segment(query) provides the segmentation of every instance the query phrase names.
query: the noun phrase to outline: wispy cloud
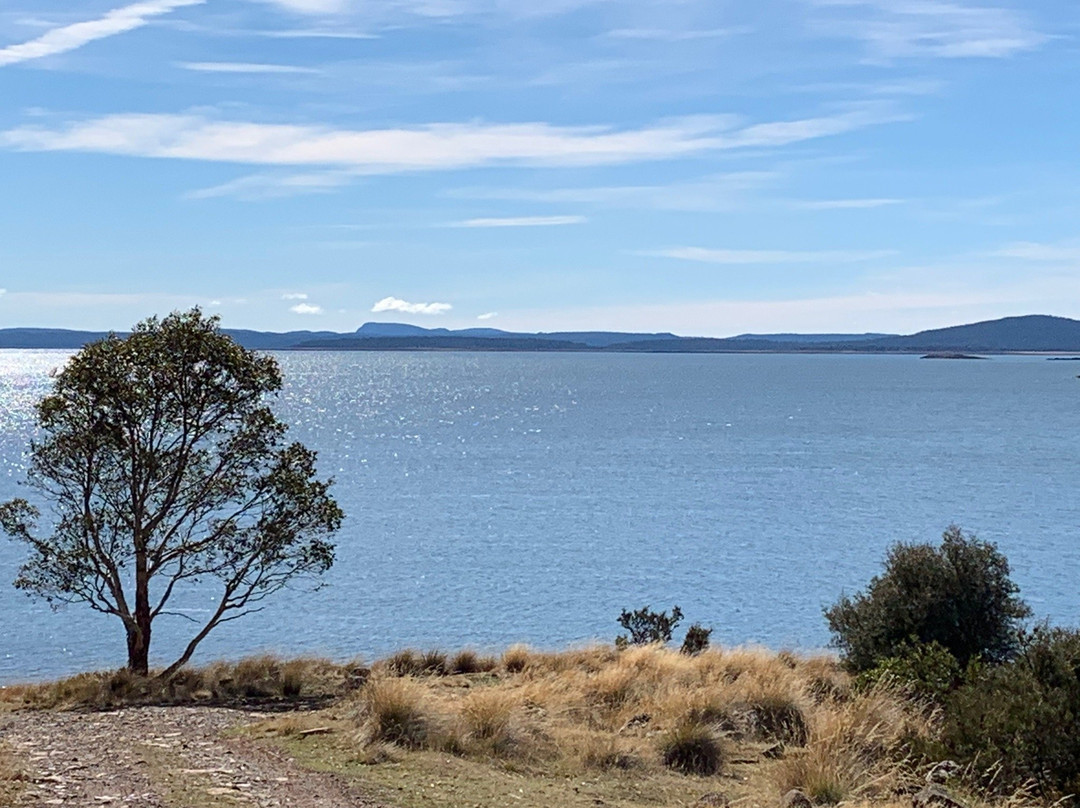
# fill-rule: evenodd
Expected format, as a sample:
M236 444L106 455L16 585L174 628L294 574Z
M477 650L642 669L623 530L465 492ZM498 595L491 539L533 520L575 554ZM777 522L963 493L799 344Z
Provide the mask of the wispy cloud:
M543 189L527 188L462 188L450 190L447 195L454 198L552 203L559 204L587 204L605 207L616 207L688 211L723 211L744 203L747 192L757 190L779 179L781 174L775 171L747 171L713 175L694 180L663 185L633 185Z
M387 297L373 304L371 311L377 313L392 311L414 314L436 315L444 313L452 309L452 304L438 302L430 303L413 303L394 297Z
M1061 262L1080 262L1080 245L1074 244L1049 244L1033 242L1019 242L1002 248L991 253L995 256L1037 262L1046 262L1050 263Z
M53 29L33 40L0 49L0 66L4 66L55 55L74 50L94 41L144 27L154 17L165 14L182 7L202 4L206 0L149 0L116 9L95 20L85 21Z
M477 316L477 319L484 321L492 319L498 316L498 312L487 312Z
M894 198L854 198L850 199L814 200L799 201L792 203L794 207L807 210L834 210L857 209L871 209L902 204L905 200Z
M347 172L334 171L286 174L256 174L238 178L218 185L191 191L185 194L186 199L207 199L227 197L248 201L258 201L310 194L326 193L340 188L352 182L355 178Z
M148 157L274 165L313 165L346 167L359 173L388 173L404 171L460 169L493 165L567 166L610 165L679 158L712 151L757 147L779 147L904 118L890 109L875 105L820 117L737 126L732 116L702 116L671 121L640 129L615 130L609 127L562 127L544 123L502 124L431 124L414 128L355 130L323 127L212 120L197 115L121 114L74 122L58 130L32 125L0 132L0 146L27 151L77 151Z
M953 0L812 0L812 4L833 13L818 21L817 29L826 36L839 36L861 40L875 59L888 60L912 57L967 58L1001 58L1037 48L1050 38L1037 30L1023 14L1007 8L971 5Z
M322 307L317 305L305 303L301 303L290 307L290 311L302 315L316 315L324 313Z
M575 215L512 217L500 218L476 218L450 224L451 227L470 228L506 228L560 226L581 224L588 221L585 216Z
M317 74L322 71L315 68L291 65L262 63L230 62L180 62L178 66L189 71L234 74Z
M606 36L617 39L669 42L682 42L700 40L724 38L741 33L746 33L750 29L742 28L686 29L682 30L674 29L642 28L622 28L607 32Z
M280 296L282 300L307 300L309 296L307 293L290 292L288 293L284 293Z
M897 251L889 250L831 250L809 251L722 249L711 249L687 246L653 251L643 251L635 254L676 259L707 263L737 265L760 264L829 263L850 263L874 260L895 255Z

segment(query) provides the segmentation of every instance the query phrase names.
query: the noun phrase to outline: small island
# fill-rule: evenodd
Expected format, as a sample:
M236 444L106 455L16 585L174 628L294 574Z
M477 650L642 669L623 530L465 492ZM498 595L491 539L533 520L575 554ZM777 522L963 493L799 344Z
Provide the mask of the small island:
M985 357L969 354L953 352L932 352L926 354L921 357L923 359L951 359L978 360L987 359Z

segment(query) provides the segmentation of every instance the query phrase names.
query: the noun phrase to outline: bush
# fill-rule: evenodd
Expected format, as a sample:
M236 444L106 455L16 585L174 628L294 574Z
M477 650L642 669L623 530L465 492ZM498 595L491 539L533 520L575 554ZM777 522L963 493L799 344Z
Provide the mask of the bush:
M1020 622L1030 614L1029 608L1017 596L1018 588L1009 577L1009 564L994 544L978 540L954 526L945 531L940 548L925 544L896 544L889 550L883 575L873 577L865 593L843 598L825 612L836 645L841 651L849 668L858 672L869 670L885 659L901 656L911 642L940 644L964 667L976 656L991 664L1006 662L1017 650Z
M710 639L713 629L704 627L695 623L688 629L681 647L681 653L693 656L701 653L709 647L710 643Z
M949 756L964 762L977 761L981 769L995 763L992 789L1005 793L1031 781L1044 798L1051 799L1080 791L1080 664L1080 630L1053 629L1043 626L1023 638L1021 654L1009 664L987 669L976 680L959 688L946 703L941 740Z
M720 741L707 725L691 720L684 720L663 736L659 743L664 765L686 774L706 776L713 775L719 771L724 761L724 751Z
M653 643L666 643L670 641L674 630L683 617L681 610L677 605L673 607L670 617L666 612L654 612L647 605L640 609L632 612L623 609L618 620L619 625L629 632L629 638L621 634L616 640L616 645L637 645Z
M421 748L428 738L428 722L422 708L422 693L412 680L404 679L378 679L369 681L361 692L362 713L367 722L369 741L388 743L411 748Z
M873 687L880 683L897 688L909 697L935 704L942 704L951 692L965 682L977 676L983 666L974 658L964 670L953 655L937 641L929 643L908 642L903 645L897 655L879 661L876 666L860 675L857 682L861 688Z

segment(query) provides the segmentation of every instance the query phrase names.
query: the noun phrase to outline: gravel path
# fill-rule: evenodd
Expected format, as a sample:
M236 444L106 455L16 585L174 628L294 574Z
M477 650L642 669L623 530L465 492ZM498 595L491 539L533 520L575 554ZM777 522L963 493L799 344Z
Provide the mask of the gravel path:
M30 782L15 804L19 808L46 806L71 806L128 805L143 808L235 808L248 805L269 808L388 808L365 798L337 776L303 770L282 753L240 737L224 737L223 732L267 717L263 714L220 708L148 707L96 713L24 711L0 715L0 738L21 757Z

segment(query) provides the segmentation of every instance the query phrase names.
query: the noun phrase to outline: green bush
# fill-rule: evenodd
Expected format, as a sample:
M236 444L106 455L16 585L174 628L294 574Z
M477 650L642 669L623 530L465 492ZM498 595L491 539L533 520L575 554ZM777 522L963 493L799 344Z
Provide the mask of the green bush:
M710 639L713 629L704 627L695 623L688 629L681 647L680 651L684 654L693 656L701 653L709 647L710 643Z
M938 642L922 643L912 641L902 645L897 655L880 660L873 668L858 675L857 684L865 689L883 682L894 686L910 697L936 704L943 704L949 694L966 681L974 679L983 668L977 657L971 660L966 669L962 668L954 656Z
M976 762L980 771L992 767L992 782L983 784L1005 794L1027 783L1034 783L1043 798L1054 799L1080 790L1080 630L1053 629L1043 626L1023 638L1020 654L1009 664L985 669L980 676L956 690L945 704L941 741L948 755L962 762Z
M670 642L674 630L683 617L681 609L677 605L673 607L670 617L666 612L654 612L647 605L633 612L623 609L618 620L619 625L629 632L629 637L621 634L616 640L616 645L660 643Z
M962 668L977 656L991 665L1007 661L1016 651L1021 622L1031 611L1017 596L1018 588L1010 579L1008 562L993 543L983 542L953 526L944 532L941 545L897 543L889 550L883 575L873 577L865 592L843 598L825 612L836 648L840 649L850 670L858 672L868 671L886 659L901 656L912 641L922 644L937 643L954 657Z

